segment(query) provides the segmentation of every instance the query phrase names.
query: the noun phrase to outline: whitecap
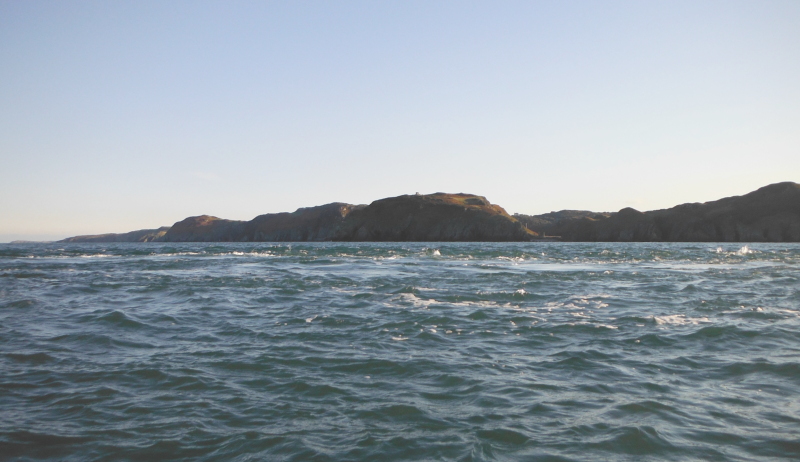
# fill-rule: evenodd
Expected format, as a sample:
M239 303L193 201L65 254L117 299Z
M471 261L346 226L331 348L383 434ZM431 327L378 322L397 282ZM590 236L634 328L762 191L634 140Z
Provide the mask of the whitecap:
M654 316L652 317L655 322L659 325L695 325L701 323L707 323L711 321L707 317L695 318L690 318L685 315L681 314L675 314L677 315Z
M756 253L757 252L751 249L746 245L745 245L736 252L737 255L744 255Z

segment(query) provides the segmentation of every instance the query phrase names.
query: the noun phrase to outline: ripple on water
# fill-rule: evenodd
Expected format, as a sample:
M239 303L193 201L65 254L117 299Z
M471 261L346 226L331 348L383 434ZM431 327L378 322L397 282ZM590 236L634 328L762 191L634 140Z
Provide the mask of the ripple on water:
M569 243L203 243L196 244L0 245L0 419L0 452L12 460L582 460L588 456L604 460L792 460L800 458L800 379L800 311L797 286L800 245L649 244Z

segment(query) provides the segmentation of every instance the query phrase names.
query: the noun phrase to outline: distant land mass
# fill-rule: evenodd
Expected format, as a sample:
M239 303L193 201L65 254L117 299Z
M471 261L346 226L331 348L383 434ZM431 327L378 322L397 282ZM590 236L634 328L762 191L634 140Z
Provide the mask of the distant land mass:
M206 215L187 218L171 226L123 233L71 237L58 242L246 242L301 241L517 241L552 240L594 242L800 242L800 184L784 182L763 187L746 195L730 197L711 202L682 204L669 209L642 212L627 207L617 212L599 212L566 210L538 215L509 214L500 206L491 204L485 197L469 194L449 194L445 193L405 195L377 200L368 205L337 203L299 209L294 212L265 214L248 221L228 220Z
M561 236L561 240L589 242L800 242L800 185L791 181L766 186L745 195L725 198L711 202L682 204L668 209L641 212L631 208L625 208L615 213L601 213L578 211L564 211L534 216L514 215L518 220L539 233Z

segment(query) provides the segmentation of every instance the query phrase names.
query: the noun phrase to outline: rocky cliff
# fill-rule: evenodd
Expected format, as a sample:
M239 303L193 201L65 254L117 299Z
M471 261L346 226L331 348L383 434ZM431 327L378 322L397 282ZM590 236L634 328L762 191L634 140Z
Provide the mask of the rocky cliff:
M341 203L332 203L325 205L299 209L292 213L265 214L257 217L246 224L243 239L249 241L329 241L334 239L349 214L364 207L363 205L353 205Z
M337 203L299 209L294 212L261 215L249 221L226 220L206 215L187 218L169 227L136 231L128 233L72 237L60 242L111 242L318 241L525 241L537 239L559 239L567 241L603 241L800 242L800 185L790 182L766 186L748 194L704 203L683 204L669 209L641 212L629 207L613 213L567 210L539 215L510 215L500 206L491 204L485 197L468 194L452 194L406 195L378 200L366 206Z
M792 182L785 182L767 186L745 195L726 198L711 202L683 204L669 209L641 212L631 208L626 208L614 213L575 212L571 215L560 212L536 216L516 215L516 218L533 230L549 236L560 236L562 240L573 241L650 241L689 242L800 242L800 185Z
M221 219L216 217L205 215L190 217L176 223L167 231L162 240L166 242L222 242L241 241L246 222L233 220Z
M531 232L499 206L490 204L486 198L469 194L452 194L438 193L429 195L406 195L376 201L369 205L354 205L342 203L333 203L315 207L301 208L291 213L278 213L261 215L249 221L228 220L206 215L186 218L170 227L157 230L144 230L123 234L110 234L69 238L62 242L139 242L150 241L173 242L244 242L267 241L524 241L536 238L536 233Z
M526 241L538 237L517 220L509 215L502 207L490 204L485 197L468 194L453 194L437 193L428 195L405 195L376 201L363 208L353 211L343 223L333 239L340 241Z
M367 206L333 203L316 207L302 208L292 213L281 213L261 215L248 222L225 220L209 216L191 217L177 223L167 231L162 240L167 242L248 241L478 241L528 241L537 236L499 206L490 204L484 197L467 194L452 194L438 193L429 195L405 195L376 201Z

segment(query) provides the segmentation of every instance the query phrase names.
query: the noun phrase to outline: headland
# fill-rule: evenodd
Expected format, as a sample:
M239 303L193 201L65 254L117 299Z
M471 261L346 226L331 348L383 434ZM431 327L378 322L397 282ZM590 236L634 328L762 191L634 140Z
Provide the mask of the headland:
M442 193L405 195L377 200L368 205L356 205L336 202L289 212L260 215L249 221L230 220L204 215L186 218L173 225L118 234L75 236L59 242L229 242L346 241L517 241L552 240L594 242L800 242L800 185L791 181L766 186L747 194L703 203L686 203L667 209L642 212L628 207L616 212L600 212L565 210L538 215L509 214L499 205L492 204L483 196L462 193L454 194Z

